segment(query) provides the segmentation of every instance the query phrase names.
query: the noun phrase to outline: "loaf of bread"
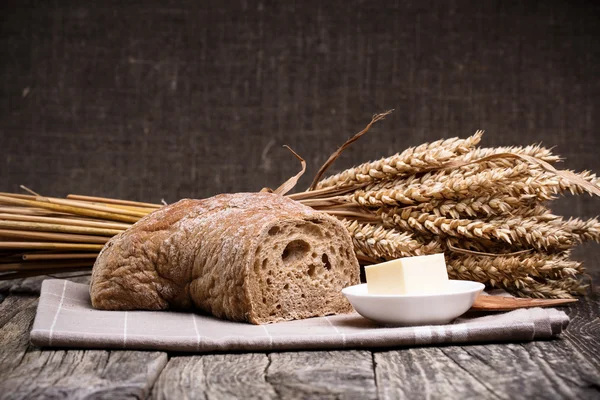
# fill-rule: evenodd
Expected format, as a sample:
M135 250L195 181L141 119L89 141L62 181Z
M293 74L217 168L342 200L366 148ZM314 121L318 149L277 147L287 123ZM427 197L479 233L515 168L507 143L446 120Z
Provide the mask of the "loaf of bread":
M305 206L288 198L270 193L240 193L220 195L202 200L183 200L155 211L109 241L100 253L94 266L90 290L93 307L109 310L188 310L195 309L223 318L257 324L349 312L352 308L341 293L341 288L359 283L359 267L349 235L341 223L333 217Z

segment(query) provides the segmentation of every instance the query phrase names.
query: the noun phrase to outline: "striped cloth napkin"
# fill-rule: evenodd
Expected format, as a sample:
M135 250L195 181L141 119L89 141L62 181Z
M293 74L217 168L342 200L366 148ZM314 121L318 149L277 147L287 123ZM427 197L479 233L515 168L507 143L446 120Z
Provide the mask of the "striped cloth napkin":
M486 315L466 315L447 325L408 327L381 327L355 313L262 325L226 321L207 316L190 313L135 311L105 311L92 309L88 286L64 280L45 280L42 285L41 295L31 335L31 341L34 345L45 347L136 349L146 349L193 352L299 350L422 346L446 343L503 342L518 342L551 338L566 328L569 320L564 312L553 309L522 309L509 312Z

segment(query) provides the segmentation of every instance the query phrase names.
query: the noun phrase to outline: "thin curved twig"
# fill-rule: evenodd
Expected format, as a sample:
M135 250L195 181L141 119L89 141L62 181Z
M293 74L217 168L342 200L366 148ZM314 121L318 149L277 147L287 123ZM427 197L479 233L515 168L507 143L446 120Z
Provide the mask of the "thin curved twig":
M315 190L314 189L321 178L326 171L331 165L347 147L357 140L367 132L375 122L380 121L393 112L393 110L388 110L386 112L374 115L370 123L362 130L349 139L329 157L327 161L324 163L315 176L308 190L309 191Z

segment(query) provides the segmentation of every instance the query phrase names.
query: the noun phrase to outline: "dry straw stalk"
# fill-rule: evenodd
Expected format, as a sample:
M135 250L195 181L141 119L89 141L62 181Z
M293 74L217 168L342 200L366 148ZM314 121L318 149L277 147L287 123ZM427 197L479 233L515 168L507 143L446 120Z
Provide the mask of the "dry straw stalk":
M347 185L391 179L404 175L409 175L443 166L447 162L458 155L465 154L478 144L484 131L477 131L474 135L466 139L453 138L424 144L416 147L410 148L401 153L373 162L365 163L320 181L316 188Z

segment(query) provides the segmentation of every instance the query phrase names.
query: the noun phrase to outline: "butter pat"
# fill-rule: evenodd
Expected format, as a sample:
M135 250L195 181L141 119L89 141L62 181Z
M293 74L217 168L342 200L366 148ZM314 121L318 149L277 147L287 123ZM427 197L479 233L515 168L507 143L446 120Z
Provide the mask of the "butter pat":
M442 253L433 255L408 257L368 266L365 266L368 294L396 295L432 294L445 292L448 282L448 276L444 256Z

